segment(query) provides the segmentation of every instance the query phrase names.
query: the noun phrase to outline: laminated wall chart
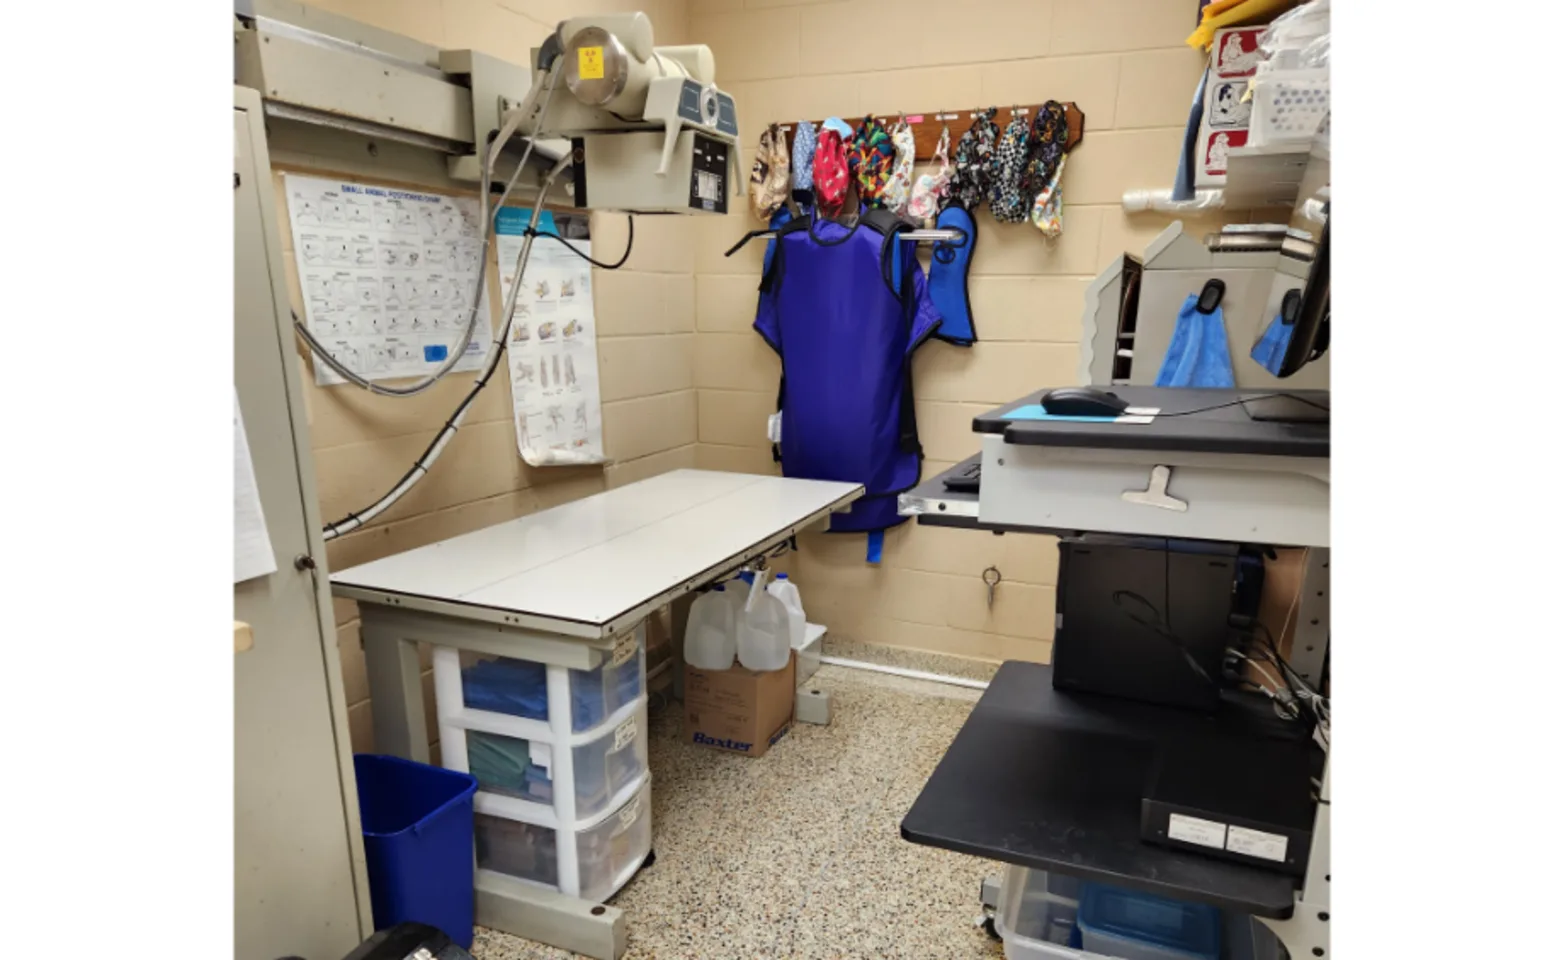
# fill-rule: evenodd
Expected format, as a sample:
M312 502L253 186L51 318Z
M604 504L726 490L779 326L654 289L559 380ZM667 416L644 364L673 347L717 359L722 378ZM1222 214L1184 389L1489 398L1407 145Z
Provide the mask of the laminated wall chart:
M483 247L478 200L290 174L284 176L290 222L308 328L338 361L368 380L425 376L440 367L459 343L467 323ZM479 370L493 339L486 291L473 338L454 370ZM315 360L317 384L328 385L346 382L325 364Z
M554 240L539 239L534 243L517 298L508 349L518 447L524 460L531 466L598 463L604 461L591 265ZM530 210L506 207L499 211L496 227L503 301L508 295ZM554 233L590 256L588 217L544 211L539 220L538 233Z

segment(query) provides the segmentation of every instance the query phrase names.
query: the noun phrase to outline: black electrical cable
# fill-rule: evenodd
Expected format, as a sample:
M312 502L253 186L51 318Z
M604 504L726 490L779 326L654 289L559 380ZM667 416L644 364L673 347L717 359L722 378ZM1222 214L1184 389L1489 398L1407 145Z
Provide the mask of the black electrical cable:
M1237 684L1253 688L1256 691L1274 699L1275 693L1269 688L1245 677L1238 677L1234 679ZM1250 661L1249 658L1240 658L1247 662L1257 662L1255 661Z
M1262 622L1255 620L1252 624L1253 628L1263 633L1264 637L1265 652L1269 660L1273 663L1297 684L1313 695L1320 696L1317 690L1297 673L1281 654L1274 636Z
M1328 705L1330 701L1298 674L1280 653L1275 637L1263 623L1256 620L1249 625L1258 632L1253 638L1258 640L1263 656L1281 672L1283 682L1294 699L1303 701L1318 724L1324 729L1329 729ZM1327 709L1322 713L1320 707L1322 700ZM1300 689L1305 695L1299 696ZM1325 740L1328 744L1328 733Z
M592 265L611 270L620 268L627 260L633 248L634 236L634 215L627 215L628 236L626 249L617 262L610 265L595 260L555 234L532 230L525 231L540 237L555 240ZM473 401L484 388L498 368L497 364L477 380L444 426L448 427ZM443 437L443 428L407 472L391 486L391 490L397 489L414 474L426 468L422 464L423 459ZM336 522L329 522L324 525L328 531L335 531L339 526L357 520L358 514L350 511L346 516ZM506 349L506 343L500 343L497 349L503 353ZM298 322L297 312L293 312L294 322Z
M1328 405L1319 403L1291 393L1280 393L1274 393L1247 397L1210 406L1175 412L1159 412L1154 415L1158 418L1185 416L1217 410L1239 405L1249 402L1277 399L1290 399L1327 412L1331 409Z
M1261 622L1253 621L1251 625L1264 633L1263 661L1242 654L1240 660L1257 664L1270 663L1280 671L1284 692L1291 702L1280 701L1277 691L1270 691L1246 678L1238 678L1238 683L1249 685L1269 695L1279 710L1290 707L1292 712L1288 719L1297 720L1303 716L1297 705L1300 700L1307 706L1327 745L1329 740L1328 700L1317 692L1292 669L1280 655L1270 631ZM1149 600L1134 591L1120 590L1112 594L1114 604L1124 610L1127 617L1177 647L1185 661L1198 676L1219 690L1221 685L1197 662L1185 642L1171 631L1171 622ZM1154 616L1154 621L1143 618L1126 607L1125 600L1130 600L1142 606ZM1321 712L1319 701L1325 701L1327 711ZM1169 574L1165 567L1165 590Z
M627 261L633 248L634 240L634 214L627 214L627 245L621 257L615 262L611 264L596 260L557 234L528 229L526 232L545 239L553 240L561 244L577 256L594 266L607 270L615 270L621 268Z
M479 377L436 435L414 462L413 466L388 488L388 493L396 490L411 477L420 471L427 472L427 467L424 463L430 452L445 439L445 433L473 402L499 368L497 357L495 362ZM334 522L324 522L325 529L335 535L336 529L359 518L358 512L349 511L346 516ZM498 354L504 354L507 345L502 342L497 345ZM376 505L384 499L384 495L375 502Z
M1114 604L1124 610L1129 619L1151 631L1177 648L1194 673L1211 686L1220 688L1219 681L1211 677L1195 658L1184 641L1157 622L1145 619L1126 608L1125 599L1132 600L1143 606L1156 616L1156 621L1161 621L1165 618L1149 600L1134 591L1118 590L1111 594Z
M492 345L491 352L481 373L444 425L412 466L387 493L370 505L368 511L382 511L389 508L405 491L402 487L426 472L433 463L431 459L459 429L459 421L496 372L506 352L510 329L514 318L515 298L530 255L533 239L529 238L524 244L517 261L515 285L508 295L503 325ZM343 534L342 527L352 524L349 530L362 529L366 521L362 513L355 510L342 519L324 524L326 539L331 540ZM541 211L543 201L557 176L567 164L567 159L561 158L544 179L532 210L533 224Z

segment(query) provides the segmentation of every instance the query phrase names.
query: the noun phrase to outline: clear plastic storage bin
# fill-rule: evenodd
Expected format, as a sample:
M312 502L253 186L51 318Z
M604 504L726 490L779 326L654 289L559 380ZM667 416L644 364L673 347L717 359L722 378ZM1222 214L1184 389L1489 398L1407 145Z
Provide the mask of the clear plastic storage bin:
M560 843L572 844L579 872L578 896L590 902L602 902L618 891L634 874L651 849L651 820L650 777L623 805L591 825L575 831L518 821L486 813L475 813L474 826L477 866L561 890Z
M647 718L644 700L622 710L590 740L572 745L576 819L584 820L601 812L615 795L642 776L647 767ZM554 748L550 744L489 731L465 729L466 770L478 779L480 790L551 806L554 802Z
M650 783L648 783L629 801L599 824L577 834L577 849L580 874L581 897L590 901L603 901L618 891L633 875L650 851L652 843Z
M1136 952L1137 943L1128 949L1096 939L1088 949L1078 923L1080 885L1075 878L1016 866L1007 867L995 920L996 931L1003 937L1006 960L1137 960L1144 957L1184 957L1190 954ZM1264 923L1246 914L1228 913L1221 915L1227 941L1220 954L1223 960L1281 960L1286 956L1277 937Z
M1006 871L995 919L996 930L1003 938L1007 960L1036 960L1040 958L1059 958L1063 960L1082 960L1091 956L1070 945L1078 941L1076 925L1078 883L1073 878L1011 865Z
M477 866L557 889L559 884L556 829L482 813L474 813L474 834Z
M1217 908L1094 883L1082 883L1077 925L1082 935L1082 946L1089 951L1131 960L1221 960L1221 914Z
M463 651L459 652L461 705L468 709L549 723L548 665L535 661ZM572 731L579 732L597 727L616 711L640 698L644 692L644 624L618 642L613 652L592 670L567 670Z

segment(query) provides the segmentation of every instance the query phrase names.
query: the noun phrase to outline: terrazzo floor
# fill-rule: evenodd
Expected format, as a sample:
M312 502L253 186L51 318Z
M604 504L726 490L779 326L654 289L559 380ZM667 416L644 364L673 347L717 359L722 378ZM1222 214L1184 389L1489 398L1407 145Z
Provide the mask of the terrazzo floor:
M623 960L823 958L1002 958L1002 947L975 926L981 879L998 871L997 864L908 843L899 837L898 825L981 694L976 690L826 665L810 684L833 693L835 716L829 726L797 725L761 759L744 758L680 742L678 703L652 717L650 743L655 861L609 902L627 912L628 950ZM573 954L480 927L472 952L477 960L565 960Z

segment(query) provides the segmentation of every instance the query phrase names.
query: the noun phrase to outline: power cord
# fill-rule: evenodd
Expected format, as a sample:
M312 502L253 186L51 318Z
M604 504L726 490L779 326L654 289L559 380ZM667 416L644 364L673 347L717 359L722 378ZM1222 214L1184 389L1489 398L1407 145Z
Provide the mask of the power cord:
M1279 704L1279 712L1286 710L1290 719L1301 719L1300 703L1309 710L1320 732L1322 741L1328 746L1330 739L1330 701L1298 674L1281 654L1274 636L1265 624L1251 618L1234 618L1240 628L1252 631L1249 638L1259 642L1258 649L1263 661L1275 667L1281 679L1261 671L1270 680L1277 681L1277 697L1273 698ZM1242 659L1259 666L1262 662L1242 651L1233 651Z
M632 252L634 241L634 215L627 212L627 245L621 257L612 264L596 260L557 234L537 231L529 226L525 233L558 242L575 255L593 266L606 270L616 270L624 266Z
M1229 620L1230 625L1250 632L1250 639L1263 638L1260 660L1241 649L1227 648L1225 663L1235 660L1252 664L1274 687L1269 687L1240 676L1237 681L1267 696L1279 718L1296 721L1302 718L1301 704L1309 710L1327 748L1330 740L1330 700L1323 696L1301 677L1281 655L1274 637L1264 623L1249 617L1234 617ZM1143 596L1131 590L1117 590L1111 595L1114 605L1124 611L1127 617L1177 648L1194 673L1212 686L1220 688L1220 684L1196 660L1184 640L1172 632L1170 617ZM1170 555L1164 553L1164 595L1170 599ZM1140 607L1141 611L1130 608L1128 601Z
M1157 418L1186 416L1218 410L1251 402L1275 399L1289 399L1327 412L1331 410L1330 406L1290 393L1279 392L1247 397L1210 406L1175 412L1159 412L1154 416Z
M1221 686L1196 660L1183 640L1162 626L1160 622L1144 618L1125 608L1124 600L1131 600L1143 606L1154 615L1157 615L1156 607L1144 597L1132 591L1120 590L1111 594L1115 605L1125 610L1126 616L1139 625L1146 628L1178 649L1184 660L1195 674L1205 682L1215 687Z
M1212 677L1194 657L1185 641L1172 632L1170 617L1143 596L1131 590L1116 590L1111 595L1114 605L1123 610L1129 619L1152 632L1177 648L1193 672L1208 684L1219 689L1219 680ZM1165 549L1164 554L1164 597L1170 599L1170 557ZM1125 600L1135 601L1151 615L1149 619L1139 615L1126 606Z
M1184 640L1172 632L1171 617L1169 611L1159 611L1157 607L1143 596L1131 590L1117 590L1111 595L1114 605L1123 610L1129 619L1151 631L1177 648L1194 673L1211 686L1221 689L1219 679L1213 678L1195 658ZM1165 540L1163 553L1164 563L1164 596L1166 604L1171 607L1171 540ZM1151 614L1150 619L1140 616L1126 607L1125 600L1132 600Z

